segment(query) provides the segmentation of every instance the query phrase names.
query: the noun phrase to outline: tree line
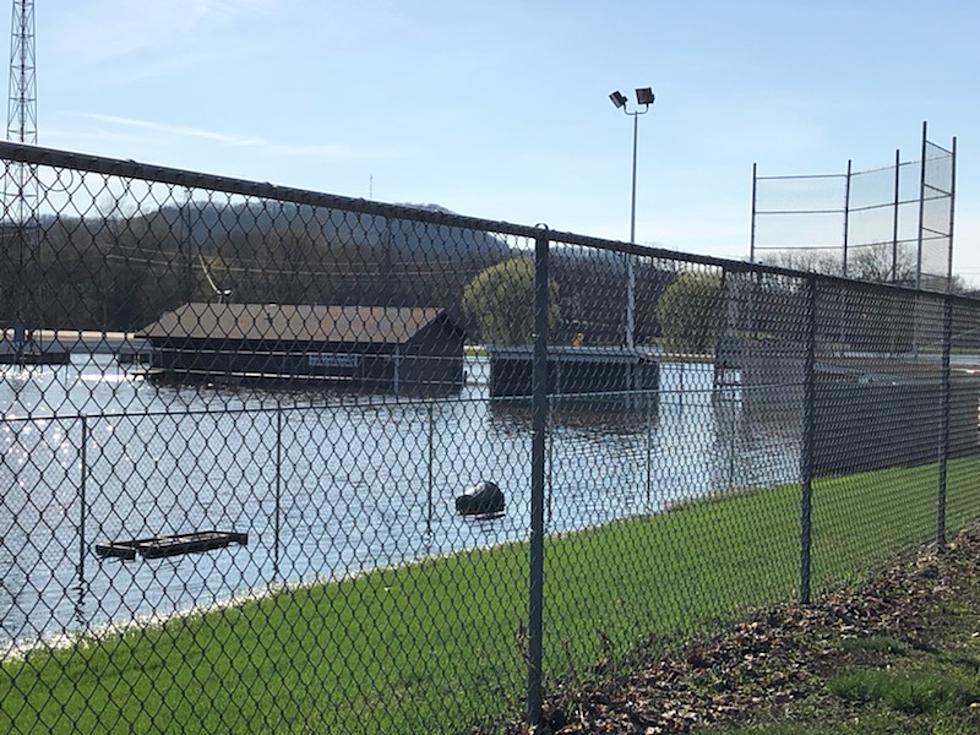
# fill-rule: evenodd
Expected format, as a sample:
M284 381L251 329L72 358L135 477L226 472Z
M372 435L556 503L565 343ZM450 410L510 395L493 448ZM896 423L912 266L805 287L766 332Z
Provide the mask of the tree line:
M502 236L450 227L333 213L315 217L303 209L282 209L265 219L230 205L171 205L146 213L124 213L118 203L109 203L100 216L50 216L31 229L9 226L0 231L4 245L0 254L0 321L23 320L29 327L137 331L187 301L256 303L433 306L445 309L464 326L471 343L529 344L533 328L533 263L528 250ZM785 340L800 339L802 296L794 279L736 276L667 259L635 257L635 341L637 345L661 344L680 351L711 351L721 330ZM625 340L627 260L622 254L555 244L550 255L551 340L556 344L621 345ZM874 341L878 332L888 331L889 344L909 344L915 307L905 297L891 297L887 304L856 290L828 303L828 316L850 340ZM856 250L849 265L851 276L871 281L890 281L891 251L883 245ZM833 265L790 253L775 258L777 264L807 270L833 270ZM900 283L915 279L907 254L897 266Z

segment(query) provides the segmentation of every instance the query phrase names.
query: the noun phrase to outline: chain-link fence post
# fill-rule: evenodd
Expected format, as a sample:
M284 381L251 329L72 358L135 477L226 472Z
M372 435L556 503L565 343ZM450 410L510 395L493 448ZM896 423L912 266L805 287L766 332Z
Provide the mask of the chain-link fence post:
M729 446L728 459L728 489L732 490L735 485L736 452L737 444L738 420L736 400L734 388L728 388L726 400L729 402L730 410Z
M542 658L543 592L545 445L548 412L547 377L548 329L549 306L548 271L549 236L544 230L535 240L534 271L534 345L532 367L532 444L529 565L528 677L527 682L527 721L532 726L540 725L542 717Z
M938 453L938 469L937 520L936 539L937 547L941 549L945 545L946 517L947 461L949 451L951 374L950 365L952 330L952 301L947 295L943 301L943 334L941 378L941 420Z
M282 456L282 407L277 405L276 416L276 450L274 526L274 576L278 579L280 566L281 502Z
M645 415L645 499L647 512L652 512L651 502L652 484L652 409L651 405L652 401L650 392L648 390L646 394Z
M428 535L432 533L433 508L433 487L434 465L434 424L433 405L430 403L427 408L427 517L426 527Z
M80 460L79 497L80 504L79 527L78 531L79 539L79 555L77 572L79 581L79 589L84 591L85 581L86 531L86 525L88 510L87 489L88 464L87 459L88 425L87 417L82 415L81 421Z
M684 387L685 363L683 360L679 362L680 368L679 383L678 392L679 404L683 405Z
M547 442L547 521L549 528L552 521L553 507L553 483L555 423L552 409L549 403L548 419Z
M801 491L800 560L800 602L805 605L810 603L811 589L811 503L814 442L815 363L816 327L816 308L817 276L812 274L807 279L805 350L803 373L803 403L801 457Z

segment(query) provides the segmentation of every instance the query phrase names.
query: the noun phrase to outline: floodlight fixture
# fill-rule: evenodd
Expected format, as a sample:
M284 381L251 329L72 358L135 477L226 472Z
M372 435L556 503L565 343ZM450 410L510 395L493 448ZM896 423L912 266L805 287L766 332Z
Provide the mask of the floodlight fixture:
M623 108L627 102L627 98L623 95L617 90L610 94L609 97L610 99L617 108Z
M645 105L653 104L655 99L655 95L650 87L636 88L636 96L638 104Z
M638 118L649 112L650 105L654 104L655 96L651 87L635 88L637 106L631 111L628 106L628 100L618 89L608 96L615 107L622 110L626 115L633 118L633 143L630 224L630 242L635 244L636 196L637 160ZM635 346L635 280L634 259L633 255L627 255L627 277L625 346L632 350Z

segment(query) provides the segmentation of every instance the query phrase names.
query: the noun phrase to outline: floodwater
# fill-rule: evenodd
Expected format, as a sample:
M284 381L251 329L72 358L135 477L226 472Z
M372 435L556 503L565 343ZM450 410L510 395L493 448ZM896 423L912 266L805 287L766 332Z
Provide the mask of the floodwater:
M467 359L468 385L458 396L434 400L297 394L158 386L128 376L110 356L76 356L68 367L5 369L0 380L0 642L23 644L142 617L167 615L262 592L271 585L329 579L421 557L528 538L532 414L526 401L489 401L484 358ZM659 392L633 396L553 397L547 444L547 532L571 530L662 509L672 503L710 493L795 480L798 472L799 411L793 401L756 400L738 390L714 388L712 364L664 364ZM100 559L95 544L213 528L248 533L248 545L156 560ZM506 493L506 515L492 520L463 519L454 513L454 497L480 479L494 480Z

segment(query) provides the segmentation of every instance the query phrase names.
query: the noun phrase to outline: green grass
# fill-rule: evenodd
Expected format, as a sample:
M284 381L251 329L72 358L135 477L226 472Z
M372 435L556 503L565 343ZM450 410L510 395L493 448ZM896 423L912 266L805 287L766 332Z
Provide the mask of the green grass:
M818 653L807 666L807 694L782 706L753 708L744 713L750 722L734 727L723 724L697 731L700 735L973 735L980 732L980 638L977 634L977 611L980 607L980 578L975 573L975 559L971 557L970 545L920 566L914 562L898 567L892 585L916 584L909 575L941 581L941 588L911 597L903 607L896 634L841 639L826 635L834 628L810 631Z
M980 699L980 659L972 654L980 645L974 637L979 587L974 585L966 593L960 592L962 609L946 607L931 611L938 619L938 629L932 632L933 642L927 646L911 646L893 637L881 636L865 639L846 639L836 644L844 671L829 675L810 699L797 703L789 721L759 723L732 728L721 727L699 731L698 735L914 735L968 735L980 731L980 714L972 705Z
M860 703L881 703L889 708L907 715L930 715L946 711L954 711L980 699L980 677L959 671L916 670L908 671L870 670L865 669L840 673L829 680L828 687L831 692L845 701Z
M902 656L908 653L910 649L909 644L892 636L876 636L868 638L854 638L842 640L839 645L840 649L846 652L858 652L883 654L897 656Z
M953 719L939 717L933 722L924 722L903 718L899 719L887 713L865 714L831 723L812 722L802 723L779 723L748 726L734 729L701 731L696 735L768 735L975 735L976 730L970 725Z
M526 668L524 656L527 588L527 545L516 543L373 572L351 580L288 591L210 614L171 620L165 625L4 664L0 676L0 732L77 733L211 732L240 733L421 733L457 732L519 715ZM792 597L797 593L799 488L782 487L700 502L649 518L639 518L546 539L545 668L550 685L596 675L596 663L608 667L640 646L666 646L749 608ZM814 584L818 590L859 573L908 544L930 540L935 516L935 466L894 469L816 481L813 494ZM972 458L951 462L948 527L952 530L980 513L977 485L980 461Z

